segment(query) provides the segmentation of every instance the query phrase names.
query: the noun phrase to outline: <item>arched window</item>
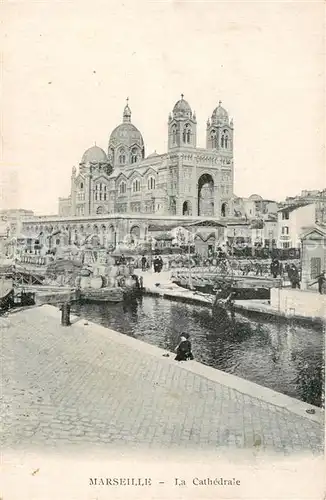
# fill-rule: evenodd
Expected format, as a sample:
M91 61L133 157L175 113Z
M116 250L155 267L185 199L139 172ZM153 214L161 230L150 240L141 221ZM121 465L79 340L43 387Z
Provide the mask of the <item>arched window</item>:
M131 154L131 163L136 163L138 158L138 154L137 156L138 151L136 147L134 147L133 149L132 147Z
M222 203L221 208L221 216L224 217L226 216L227 212L227 203L223 202L225 203Z
M228 132L227 130L223 130L223 133L221 139L221 146L222 148L226 148L230 147L230 141L229 137Z
M213 129L211 132L211 144L213 148L216 148L217 146L217 137L216 130Z
M150 190L154 190L155 188L155 181L154 176L153 178L152 176L148 178L148 189Z
M97 214L103 214L104 212L103 206L102 208L101 206L97 208L96 213Z
M80 189L83 189L83 182L81 182L80 185Z
M135 179L133 182L132 187L132 191L135 192L139 192L141 189L141 183L139 179Z
M183 134L183 142L186 143L190 143L191 141L191 128L189 124L188 124L184 127Z
M177 128L173 127L172 132L172 141L174 145L176 142L176 129Z
M121 164L125 164L126 160L125 150L122 148L120 148L119 153L119 163Z
M119 186L119 193L121 194L125 194L126 192L126 183L123 181L122 181Z
M99 183L95 185L95 197L94 195L95 201L99 201L106 200L107 198L107 188L105 184L103 183Z

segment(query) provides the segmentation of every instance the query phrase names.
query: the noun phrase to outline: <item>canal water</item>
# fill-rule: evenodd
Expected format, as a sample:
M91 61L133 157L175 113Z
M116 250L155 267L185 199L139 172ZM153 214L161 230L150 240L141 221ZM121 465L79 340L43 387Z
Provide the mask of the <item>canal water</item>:
M246 379L316 406L322 406L324 337L322 327L304 327L293 322L252 320L237 314L232 318L220 316L213 318L210 308L171 301L163 298L145 296L140 300L127 306L122 304L74 304L72 312L82 317L125 334L173 352L178 342L182 331L190 333L194 357L199 362Z

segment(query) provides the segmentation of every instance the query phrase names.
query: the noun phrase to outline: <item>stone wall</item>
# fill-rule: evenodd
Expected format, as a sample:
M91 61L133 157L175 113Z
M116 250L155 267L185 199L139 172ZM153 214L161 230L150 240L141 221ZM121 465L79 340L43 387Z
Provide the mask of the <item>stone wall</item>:
M271 306L277 310L290 316L297 315L307 317L326 318L326 295L322 295L314 291L309 291L294 289L289 289L271 288Z

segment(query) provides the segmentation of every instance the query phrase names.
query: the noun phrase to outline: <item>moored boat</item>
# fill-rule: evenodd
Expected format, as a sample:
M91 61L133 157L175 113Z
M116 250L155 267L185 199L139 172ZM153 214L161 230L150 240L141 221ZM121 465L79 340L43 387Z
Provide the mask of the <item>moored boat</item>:
M79 289L77 293L77 299L81 301L94 302L105 302L118 303L124 301L124 292L123 288L117 287L108 287L102 288L97 289L93 288L89 288Z

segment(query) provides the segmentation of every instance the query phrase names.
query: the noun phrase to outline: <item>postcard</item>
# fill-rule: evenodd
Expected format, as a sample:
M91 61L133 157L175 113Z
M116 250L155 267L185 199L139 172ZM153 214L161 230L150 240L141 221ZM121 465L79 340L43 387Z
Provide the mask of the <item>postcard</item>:
M325 498L324 396L326 289L325 84L325 22L323 2L273 2L152 0L43 2L10 0L2 4L1 113L0 242L1 419L1 500L107 500L128 499L317 500Z

